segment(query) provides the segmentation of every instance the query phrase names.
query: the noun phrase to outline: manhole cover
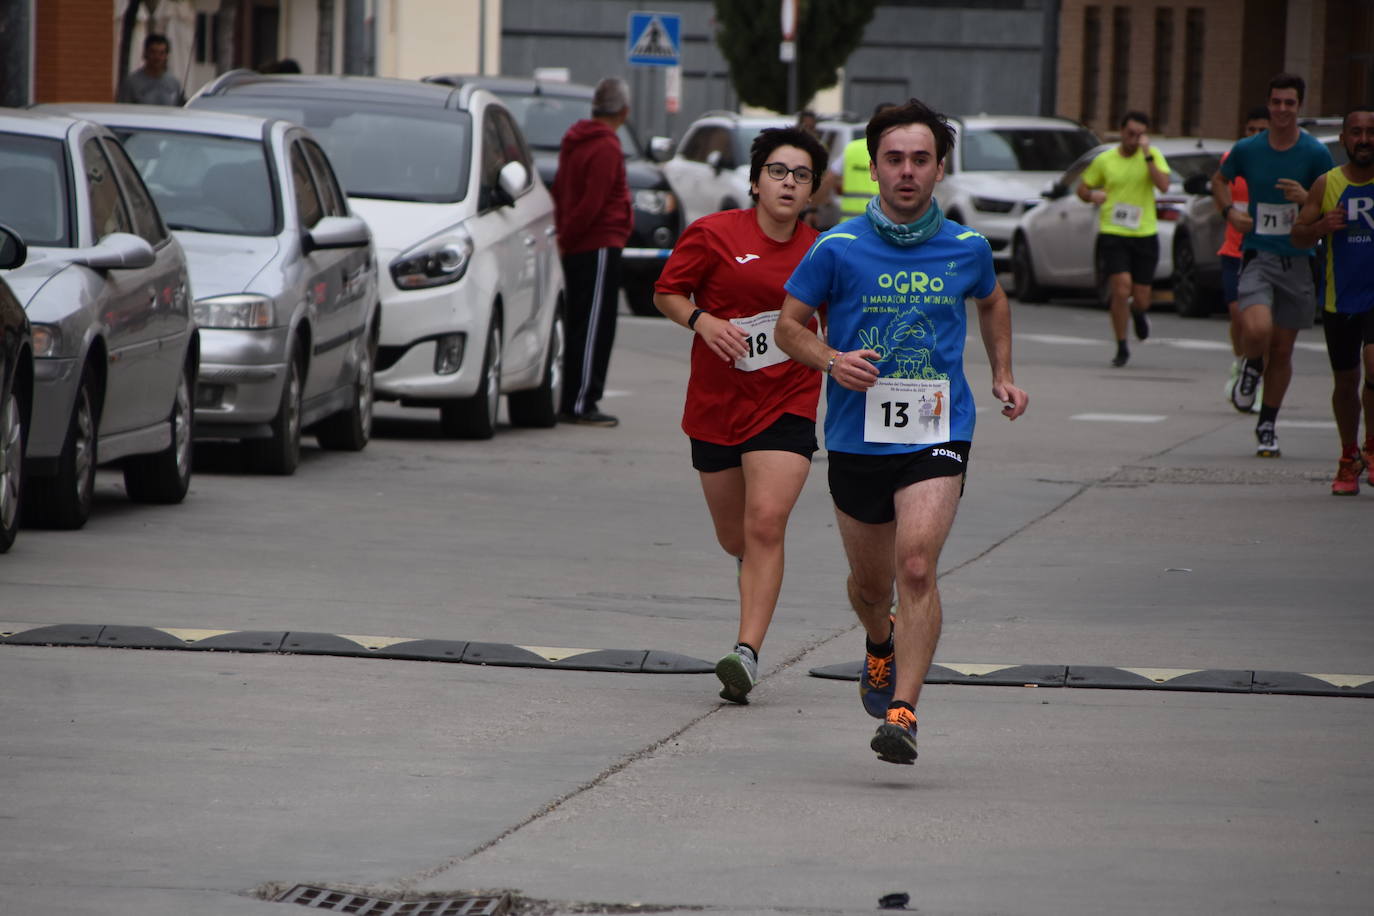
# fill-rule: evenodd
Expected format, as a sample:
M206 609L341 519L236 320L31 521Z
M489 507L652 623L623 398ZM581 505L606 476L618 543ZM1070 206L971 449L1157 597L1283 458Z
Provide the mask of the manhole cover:
M308 885L297 885L276 898L277 902L293 903L317 909L360 916L505 916L510 910L510 895L440 897L417 900L392 900Z

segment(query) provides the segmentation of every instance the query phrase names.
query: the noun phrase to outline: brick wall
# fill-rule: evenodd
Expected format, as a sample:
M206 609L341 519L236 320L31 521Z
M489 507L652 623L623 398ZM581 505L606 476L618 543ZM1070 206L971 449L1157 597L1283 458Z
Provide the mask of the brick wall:
M115 25L111 0L43 0L36 4L34 80L33 94L35 102L113 101L115 89L113 82Z

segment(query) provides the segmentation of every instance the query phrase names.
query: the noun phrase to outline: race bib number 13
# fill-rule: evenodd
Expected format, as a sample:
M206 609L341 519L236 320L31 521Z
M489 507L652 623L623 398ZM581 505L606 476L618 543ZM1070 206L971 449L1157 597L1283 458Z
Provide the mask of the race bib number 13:
M866 442L917 445L933 444L950 441L950 380L904 379L881 378L866 392L864 438Z
M774 342L774 332L780 311L775 310L748 317L730 319L732 324L742 329L748 336L746 343L747 351L745 356L736 360L733 366L742 371L756 371L785 361L790 358Z

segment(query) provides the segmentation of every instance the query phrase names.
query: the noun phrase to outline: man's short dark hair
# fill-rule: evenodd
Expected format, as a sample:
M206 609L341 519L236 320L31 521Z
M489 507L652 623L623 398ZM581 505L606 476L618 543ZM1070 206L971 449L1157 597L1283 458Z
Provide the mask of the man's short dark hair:
M1262 120L1266 121L1271 120L1267 106L1256 106L1249 109L1244 120L1247 122L1254 120Z
M1354 114L1365 113L1374 114L1374 106L1368 105L1357 105L1349 110L1342 119L1342 130L1348 130L1350 119Z
M155 45L160 44L170 49L170 42L166 35L159 33L149 33L145 38L143 44L143 49L145 52Z
M1270 96L1274 89L1296 89L1299 104L1304 101L1306 84L1302 77L1292 73L1279 73L1270 80L1268 86Z
M1146 129L1150 129L1151 125L1149 116L1144 112L1137 110L1128 110L1122 117L1119 123L1119 127L1125 127L1128 122L1134 121L1143 125Z
M828 154L825 148L812 133L797 127L764 129L752 142L750 154L750 196L757 203L758 196L751 187L759 182L763 168L775 151L782 146L793 146L807 153L811 157L812 183L812 194L818 189L828 164Z
M955 131L949 124L946 116L935 111L919 100L913 98L903 105L893 105L880 108L869 121L866 131L867 148L872 161L876 161L881 137L890 129L915 124L922 124L928 127L933 134L936 146L937 161L944 161L955 141Z

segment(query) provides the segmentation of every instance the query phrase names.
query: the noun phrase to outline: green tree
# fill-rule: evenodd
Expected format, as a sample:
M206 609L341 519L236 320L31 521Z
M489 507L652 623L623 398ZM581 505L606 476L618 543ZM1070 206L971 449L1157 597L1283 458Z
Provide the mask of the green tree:
M788 100L788 65L778 60L781 37L781 0L745 3L738 0L715 0L716 40L728 64L733 85L743 103L785 112ZM799 0L797 50L799 105L819 91L836 85L839 70L862 39L864 28L872 17L878 0Z

